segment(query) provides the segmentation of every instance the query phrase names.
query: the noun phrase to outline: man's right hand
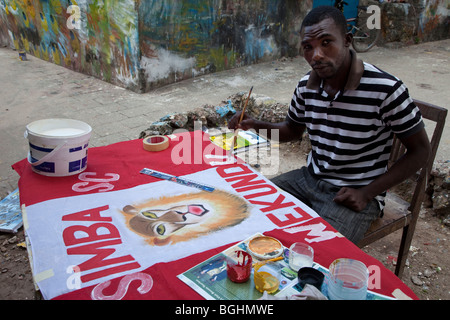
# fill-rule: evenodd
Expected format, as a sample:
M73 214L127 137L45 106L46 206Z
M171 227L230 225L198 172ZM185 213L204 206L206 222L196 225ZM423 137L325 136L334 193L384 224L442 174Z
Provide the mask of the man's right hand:
M245 113L244 114L242 122L240 124L239 121L242 113L243 112L239 111L232 117L228 123L228 129L233 130L241 129L244 130L255 129L255 119L252 118Z
M275 137L280 141L284 142L289 141L296 139L301 139L302 135L305 130L305 125L291 126L288 121L285 121L277 123L272 123L264 121L257 120L245 114L240 124L238 123L242 112L237 112L230 120L228 123L228 128L231 130L236 130L240 129L245 131L248 130L253 129L261 134L260 130L267 130L263 134L267 139L272 139L274 130L276 130L277 133Z

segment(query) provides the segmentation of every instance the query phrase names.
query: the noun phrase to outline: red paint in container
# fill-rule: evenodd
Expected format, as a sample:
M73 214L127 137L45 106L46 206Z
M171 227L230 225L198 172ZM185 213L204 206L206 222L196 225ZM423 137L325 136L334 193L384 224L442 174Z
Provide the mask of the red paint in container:
M243 251L235 251L231 256L227 257L227 275L230 280L236 283L241 283L246 282L249 278L251 273L252 265L252 259L251 255Z

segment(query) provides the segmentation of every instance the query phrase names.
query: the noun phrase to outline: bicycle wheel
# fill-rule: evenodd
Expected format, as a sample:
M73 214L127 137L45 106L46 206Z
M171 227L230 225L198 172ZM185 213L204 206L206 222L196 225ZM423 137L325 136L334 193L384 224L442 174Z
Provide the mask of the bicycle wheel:
M377 42L379 38L381 33L381 29L373 28L374 29L369 29L367 22L370 15L362 8L358 10L358 14L357 25L353 27L353 39L352 43L353 47L356 52L365 52L372 48Z

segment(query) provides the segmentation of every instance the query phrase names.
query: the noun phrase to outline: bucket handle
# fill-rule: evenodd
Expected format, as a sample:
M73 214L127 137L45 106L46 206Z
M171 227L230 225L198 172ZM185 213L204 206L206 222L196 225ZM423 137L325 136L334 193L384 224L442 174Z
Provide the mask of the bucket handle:
M33 166L38 166L43 163L51 159L58 151L60 149L66 145L68 141L64 141L63 143L59 145L49 153L36 162L32 162L31 159L31 153L29 150L27 159L29 163ZM26 132L25 130L24 137L27 138L28 134L27 130Z

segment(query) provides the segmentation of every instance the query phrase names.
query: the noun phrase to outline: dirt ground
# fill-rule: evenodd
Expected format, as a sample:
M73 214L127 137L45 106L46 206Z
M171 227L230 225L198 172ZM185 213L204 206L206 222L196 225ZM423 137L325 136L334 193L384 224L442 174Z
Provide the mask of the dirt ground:
M421 300L445 300L450 299L450 275L449 271L450 259L448 242L450 229L442 223L441 217L433 213L432 209L423 209L417 225L406 268L402 279L415 293ZM0 284L0 299L9 300L29 300L39 298L33 283L27 251L21 244L24 240L23 227L16 235L0 233ZM365 252L379 260L390 270L394 271L398 248L401 236L401 230L364 248ZM279 164L281 173L298 167L306 158L305 146L298 143L285 143L280 145L280 159L284 160ZM299 153L303 159L299 159Z

